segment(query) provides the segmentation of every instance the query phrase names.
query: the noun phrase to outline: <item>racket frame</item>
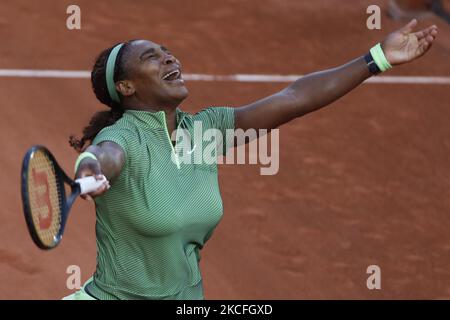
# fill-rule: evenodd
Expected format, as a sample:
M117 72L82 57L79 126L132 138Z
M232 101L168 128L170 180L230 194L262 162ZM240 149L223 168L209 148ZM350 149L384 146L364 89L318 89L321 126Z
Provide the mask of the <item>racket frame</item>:
M23 209L28 230L34 243L40 248L44 250L49 250L55 248L60 242L62 238L70 209L80 192L80 185L68 177L59 165L54 157L48 149L41 145L34 145L25 154L22 165L21 178L21 190ZM29 177L29 167L30 161L34 154L39 151L40 151L46 154L52 163L55 171L56 179L56 187L61 199L61 216L60 227L58 233L55 237L51 246L45 245L40 239L36 231L36 228L31 213L28 181ZM65 190L64 183L67 183L71 189L71 194L67 197Z

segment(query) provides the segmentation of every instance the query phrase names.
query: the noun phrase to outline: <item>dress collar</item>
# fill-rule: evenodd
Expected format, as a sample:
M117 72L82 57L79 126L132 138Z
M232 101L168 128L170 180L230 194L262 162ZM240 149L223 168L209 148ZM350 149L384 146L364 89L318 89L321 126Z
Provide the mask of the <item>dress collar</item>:
M144 123L148 126L152 128L167 128L166 122L165 111L159 111L155 112L139 110L131 110L129 109L124 112L124 115L130 116ZM176 110L176 122L177 128L181 124L186 114L186 113L177 107Z

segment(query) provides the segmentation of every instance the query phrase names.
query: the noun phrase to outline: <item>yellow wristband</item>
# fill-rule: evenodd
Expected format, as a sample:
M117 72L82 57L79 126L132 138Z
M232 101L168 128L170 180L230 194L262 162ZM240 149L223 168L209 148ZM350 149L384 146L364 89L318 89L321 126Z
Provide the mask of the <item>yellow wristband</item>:
M98 161L97 157L92 153L90 152L82 152L78 157L75 164L74 171L76 174L79 165L82 160L86 158L90 158L94 159Z
M385 56L380 43L379 43L369 50L375 62L379 69L383 72L387 70L392 68L392 65L390 64Z

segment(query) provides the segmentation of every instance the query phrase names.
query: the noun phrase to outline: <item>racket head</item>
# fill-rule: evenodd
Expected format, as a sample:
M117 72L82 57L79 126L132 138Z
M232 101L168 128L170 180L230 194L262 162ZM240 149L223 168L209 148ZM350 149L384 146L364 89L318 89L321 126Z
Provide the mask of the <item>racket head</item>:
M67 177L60 167L51 153L44 146L33 146L27 152L23 160L21 178L21 189L24 215L29 232L34 242L39 248L47 250L54 248L60 243L70 206L67 202L64 181L73 185L73 181Z

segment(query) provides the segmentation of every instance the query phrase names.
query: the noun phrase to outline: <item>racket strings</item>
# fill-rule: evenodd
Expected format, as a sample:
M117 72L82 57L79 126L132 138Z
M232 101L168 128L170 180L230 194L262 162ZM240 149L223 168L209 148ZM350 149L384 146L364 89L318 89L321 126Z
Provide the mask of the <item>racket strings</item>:
M31 214L36 233L43 244L48 247L52 247L56 241L61 225L62 208L63 202L62 196L59 191L57 179L55 170L51 160L45 152L39 150L34 153L30 159L28 170L28 185Z

